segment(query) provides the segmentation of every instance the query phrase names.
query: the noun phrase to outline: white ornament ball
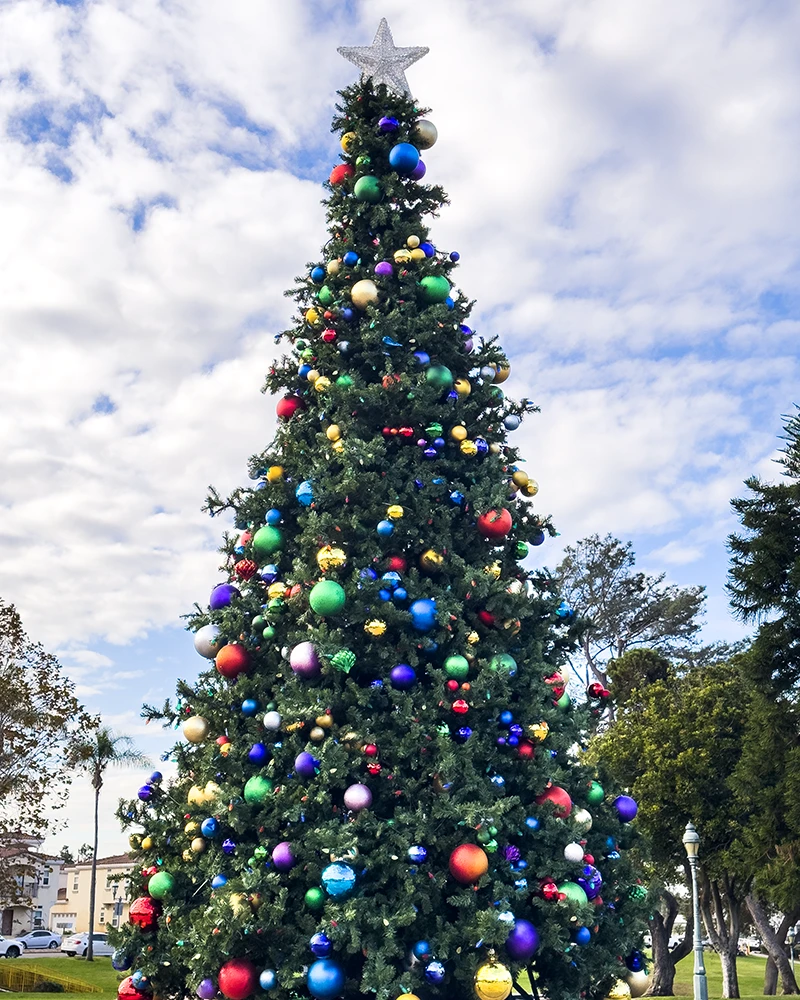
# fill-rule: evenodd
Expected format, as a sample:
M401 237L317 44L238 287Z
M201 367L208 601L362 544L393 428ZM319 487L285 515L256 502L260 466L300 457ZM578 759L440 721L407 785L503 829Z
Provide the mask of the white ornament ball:
M191 743L198 744L204 741L208 735L209 731L209 724L207 720L199 716L192 716L184 721L182 725L182 731L185 738Z
M577 863L582 862L584 854L584 848L578 843L569 843L564 849L564 856L565 860L571 863Z
M577 810L571 815L575 826L583 833L587 832L591 829L593 821L590 813L585 809L582 808Z
M265 714L263 722L265 729L273 731L279 731L282 723L282 718L279 712L275 711L270 711Z
M650 985L650 977L643 969L635 972L629 972L626 977L626 981L630 989L631 997L636 998L642 997Z
M208 659L214 659L221 645L219 638L219 629L217 625L209 624L200 628L194 635L194 646L196 651L202 656Z

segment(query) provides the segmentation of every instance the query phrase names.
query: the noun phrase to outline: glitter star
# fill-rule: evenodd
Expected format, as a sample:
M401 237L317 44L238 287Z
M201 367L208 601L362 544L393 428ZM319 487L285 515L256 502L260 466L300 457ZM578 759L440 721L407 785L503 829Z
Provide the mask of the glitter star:
M396 47L387 21L384 17L380 22L373 42L370 47L340 47L336 50L345 58L356 65L367 78L371 78L375 85L384 84L390 89L400 93L411 94L405 75L405 69L428 53L428 47Z

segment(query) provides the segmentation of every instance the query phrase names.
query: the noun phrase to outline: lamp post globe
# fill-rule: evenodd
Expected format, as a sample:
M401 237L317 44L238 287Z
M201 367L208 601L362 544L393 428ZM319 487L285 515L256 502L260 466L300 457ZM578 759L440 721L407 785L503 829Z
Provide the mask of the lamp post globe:
M691 871L694 928L693 941L694 959L693 992L694 1000L708 1000L708 989L706 972L704 964L697 872L700 838L693 824L688 822L682 840L685 848Z

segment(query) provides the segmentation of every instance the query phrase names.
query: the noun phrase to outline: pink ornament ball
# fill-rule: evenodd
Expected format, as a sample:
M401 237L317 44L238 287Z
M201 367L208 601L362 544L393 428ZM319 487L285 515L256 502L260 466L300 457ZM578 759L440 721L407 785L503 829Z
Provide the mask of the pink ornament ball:
M320 672L320 661L313 643L305 641L295 646L290 653L290 665L294 673L305 679L316 677Z
M372 804L373 799L371 791L366 785L360 784L353 784L347 788L344 794L344 804L347 809L356 812L369 808Z

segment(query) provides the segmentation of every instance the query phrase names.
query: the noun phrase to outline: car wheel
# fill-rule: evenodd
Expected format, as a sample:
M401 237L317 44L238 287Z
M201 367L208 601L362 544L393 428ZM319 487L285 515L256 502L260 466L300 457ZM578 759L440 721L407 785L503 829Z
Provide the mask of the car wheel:
M74 958L76 953L74 952L64 952L64 953L67 957Z
M6 953L7 957L12 958L18 958L20 954L20 950L17 946L9 947Z
M48 947L51 950L58 948L58 943L55 941L51 941Z

